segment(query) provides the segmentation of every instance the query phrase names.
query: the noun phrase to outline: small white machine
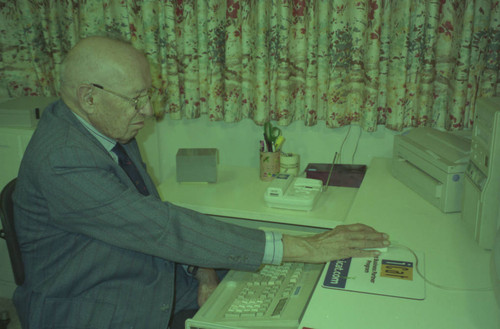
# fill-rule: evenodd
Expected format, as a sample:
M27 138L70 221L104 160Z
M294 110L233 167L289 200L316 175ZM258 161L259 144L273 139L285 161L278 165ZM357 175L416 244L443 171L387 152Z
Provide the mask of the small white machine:
M322 180L305 178L295 178L295 176L288 174L279 174L270 184L265 193L264 199L269 207L308 211L312 210L322 190L323 185Z
M462 211L462 196L464 181L464 174L469 158L471 142L469 136L449 133L426 127L412 129L409 133L395 136L392 169L393 176L445 213Z

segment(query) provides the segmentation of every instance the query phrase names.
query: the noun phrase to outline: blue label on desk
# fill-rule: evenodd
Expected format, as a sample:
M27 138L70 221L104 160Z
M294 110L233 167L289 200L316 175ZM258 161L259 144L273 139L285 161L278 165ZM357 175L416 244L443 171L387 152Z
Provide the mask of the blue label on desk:
M348 274L351 262L351 258L346 258L348 259L343 259L335 261L330 262L325 278L323 286L327 287L336 288L345 288L348 276Z

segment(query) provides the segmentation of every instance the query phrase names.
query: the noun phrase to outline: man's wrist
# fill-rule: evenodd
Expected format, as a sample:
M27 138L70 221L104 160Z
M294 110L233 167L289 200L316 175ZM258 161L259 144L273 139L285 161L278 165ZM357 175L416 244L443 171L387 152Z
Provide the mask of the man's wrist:
M306 240L305 238L288 235L283 235L283 261L307 262L308 258L308 255L312 253L314 250Z

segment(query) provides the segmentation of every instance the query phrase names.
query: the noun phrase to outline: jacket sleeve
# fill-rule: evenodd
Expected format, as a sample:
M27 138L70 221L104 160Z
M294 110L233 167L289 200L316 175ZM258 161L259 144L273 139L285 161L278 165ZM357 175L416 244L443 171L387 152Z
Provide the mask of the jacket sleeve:
M115 246L163 258L167 260L207 267L253 270L260 266L264 251L265 237L264 232L223 223L205 215L161 201L156 195L144 196L137 192L122 169L104 152L95 152L91 149L72 145L53 149L38 166L39 187L48 205L51 224L68 231L83 234Z

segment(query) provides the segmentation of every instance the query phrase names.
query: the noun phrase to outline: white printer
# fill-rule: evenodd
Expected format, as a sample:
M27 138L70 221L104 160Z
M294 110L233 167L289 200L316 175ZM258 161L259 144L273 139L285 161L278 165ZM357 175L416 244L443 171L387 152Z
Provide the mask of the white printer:
M413 129L406 133L395 136L392 169L392 175L398 179L425 199L445 213L454 212L460 212L462 208L462 195L464 183L464 173L469 160L469 156L471 147L470 132L459 134L441 131L431 128L423 127Z

